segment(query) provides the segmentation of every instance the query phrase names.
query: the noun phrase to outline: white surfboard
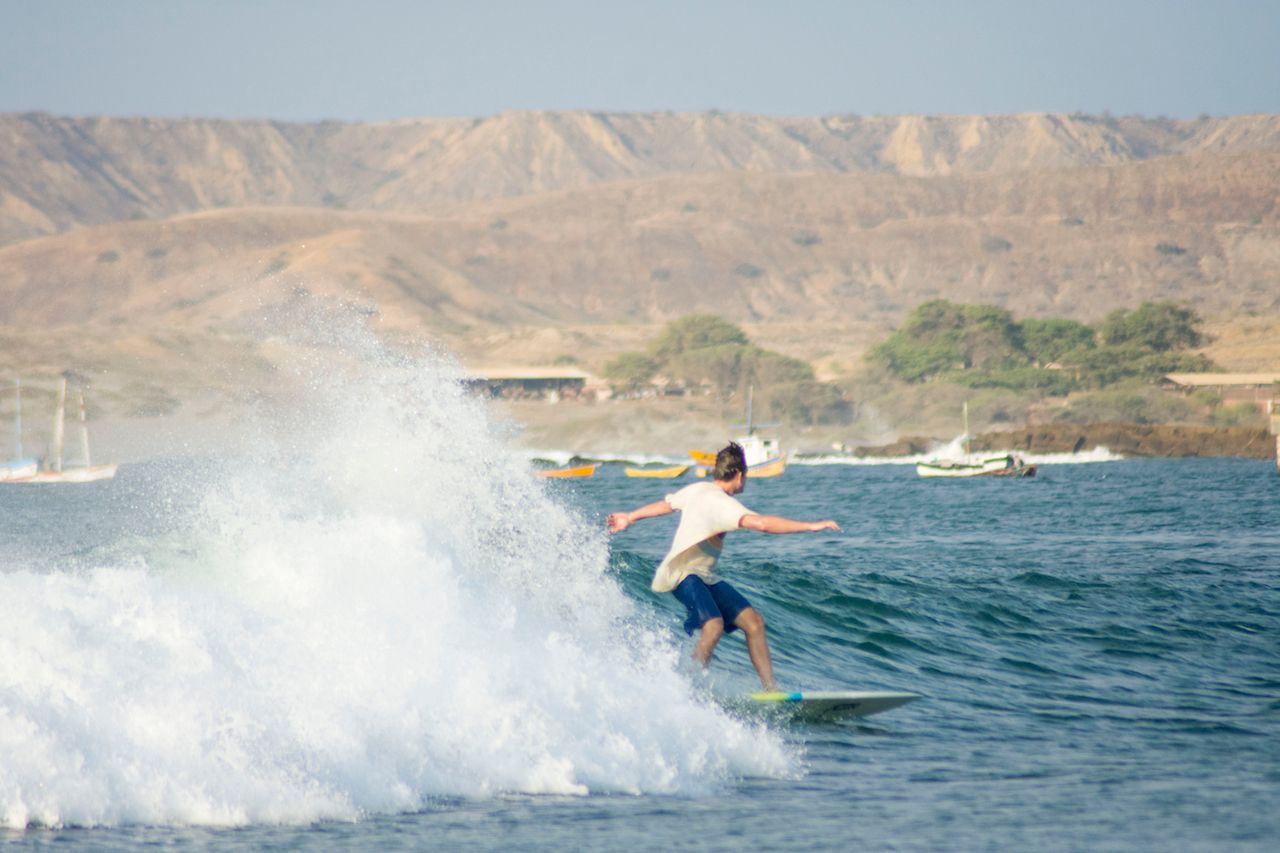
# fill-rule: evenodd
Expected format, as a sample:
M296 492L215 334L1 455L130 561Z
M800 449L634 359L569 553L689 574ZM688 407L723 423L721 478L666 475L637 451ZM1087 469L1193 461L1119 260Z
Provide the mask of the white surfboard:
M828 720L861 717L889 710L920 698L919 694L895 692L853 691L807 691L803 692L759 692L750 694L749 699L753 706L788 714L796 719L813 720Z

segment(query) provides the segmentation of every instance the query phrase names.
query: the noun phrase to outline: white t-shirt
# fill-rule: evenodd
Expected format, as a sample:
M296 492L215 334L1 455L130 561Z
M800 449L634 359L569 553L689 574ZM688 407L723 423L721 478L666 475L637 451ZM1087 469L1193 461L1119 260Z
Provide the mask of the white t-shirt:
M724 533L738 529L741 518L752 512L713 482L698 482L666 496L666 502L681 513L681 518L670 550L657 569L651 583L651 589L658 593L671 591L690 574L696 574L709 584L720 580L712 573L722 550Z

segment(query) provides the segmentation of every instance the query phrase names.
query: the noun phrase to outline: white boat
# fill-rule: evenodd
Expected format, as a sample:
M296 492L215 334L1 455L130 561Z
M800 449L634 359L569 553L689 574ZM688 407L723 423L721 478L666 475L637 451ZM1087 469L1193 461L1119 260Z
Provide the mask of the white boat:
M967 400L963 406L963 416L964 428L963 441L965 454L963 459L933 459L927 462L917 463L916 469L919 477L928 477L1021 476L1035 476L1037 466L1025 464L1018 456L1011 454L974 458L970 451L970 441Z
M743 448L749 477L760 478L779 476L786 471L786 456L777 437L767 437L756 434L756 430L780 426L776 423L757 424L753 422L753 387L749 386L746 417L746 424L737 426L745 430L745 435L733 439ZM715 453L702 451L688 451L698 464L695 473L698 477L706 476L715 465Z
M30 477L38 473L38 460L33 457L27 457L24 452L22 434L21 379L15 379L15 455L10 461L0 462L0 481Z
M1018 465L1017 458L1007 454L965 462L950 460L935 460L917 463L917 474L922 477L1015 476L1031 476L1034 472L1034 466Z
M25 476L16 476L0 479L0 483L29 484L62 483L81 483L109 479L115 476L118 467L116 463L93 465L91 461L85 404L82 388L78 393L80 426L81 430L81 466L64 466L63 453L65 425L65 409L67 389L67 380L65 374L60 380L53 426L53 460L49 468L32 470Z

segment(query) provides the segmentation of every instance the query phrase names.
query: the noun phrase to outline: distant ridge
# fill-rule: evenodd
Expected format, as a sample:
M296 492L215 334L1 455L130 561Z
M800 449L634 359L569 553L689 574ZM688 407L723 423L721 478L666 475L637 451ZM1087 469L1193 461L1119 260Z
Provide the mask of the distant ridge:
M602 183L677 176L734 173L875 173L923 177L1111 166L1162 157L1280 150L1280 115L1255 115L1187 120L1033 113L1001 116L780 117L719 113L510 112L483 119L418 119L366 124L136 118L73 118L34 113L0 115L0 245L65 231L78 226L165 217L227 207L307 207L379 211L430 211L457 204L576 189Z

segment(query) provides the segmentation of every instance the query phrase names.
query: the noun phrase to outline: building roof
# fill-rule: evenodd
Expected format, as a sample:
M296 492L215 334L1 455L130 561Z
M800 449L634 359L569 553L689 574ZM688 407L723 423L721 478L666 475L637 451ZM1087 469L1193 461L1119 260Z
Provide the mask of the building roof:
M467 371L471 379L487 381L532 379L534 380L575 380L590 381L593 377L584 371L570 366L536 366L530 367L510 366L475 367Z
M1268 385L1280 382L1280 372L1274 373L1175 373L1167 374L1165 378L1171 382L1179 385L1191 387L1220 386L1247 386Z

